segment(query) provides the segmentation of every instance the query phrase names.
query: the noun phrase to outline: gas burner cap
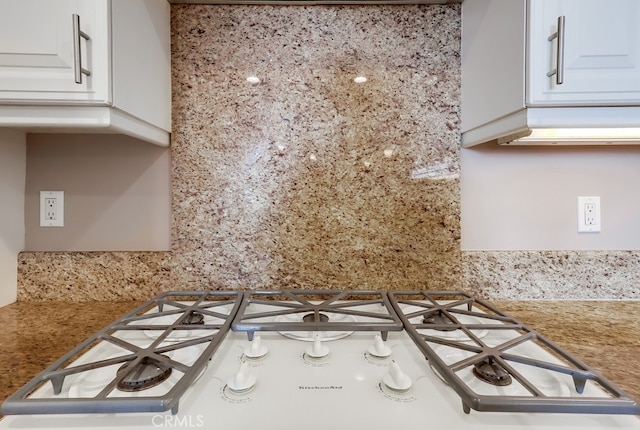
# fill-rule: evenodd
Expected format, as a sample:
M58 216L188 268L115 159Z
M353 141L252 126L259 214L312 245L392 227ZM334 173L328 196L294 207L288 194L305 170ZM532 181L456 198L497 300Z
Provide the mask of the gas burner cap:
M457 327L451 319L447 318L441 310L437 311L423 317L423 323L428 324L446 325L450 325L453 327L447 327L437 328L434 330L443 331L453 331L457 329Z
M186 325L203 325L204 323L204 315L201 313L193 310L186 314L179 323Z
M317 322L316 319L315 313L312 312L304 315L303 314L302 321L307 323L312 322ZM318 314L319 322L320 322L324 323L329 321L330 319L328 315L319 312Z
M495 386L506 386L512 384L512 379L507 370L494 360L494 359L490 357L480 362L475 364L473 370L473 374L480 380Z
M128 370L127 375L117 384L117 388L122 391L131 392L141 391L158 385L167 379L171 374L172 370L170 366L155 359L148 357L144 357L137 365L131 366L131 363L126 363L120 367L119 372L123 370Z
M283 329L277 331L282 335L289 338L302 341L313 342L316 333L320 333L321 337L323 341L328 341L340 339L348 336L352 334L353 330L333 330L317 331L311 330L307 331L298 329L290 329L285 328L287 324L295 323L300 323L303 328L305 323L310 324L314 322L327 323L329 326L331 322L350 323L358 322L355 316L346 314L329 312L322 312L318 313L320 321L314 321L314 313L311 312L303 315L299 313L280 315L275 318L274 322L286 324Z

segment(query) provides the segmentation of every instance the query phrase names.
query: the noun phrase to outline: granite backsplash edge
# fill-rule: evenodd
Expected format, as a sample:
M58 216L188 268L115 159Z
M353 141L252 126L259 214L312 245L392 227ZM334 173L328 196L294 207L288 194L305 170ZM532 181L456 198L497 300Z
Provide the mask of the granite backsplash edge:
M481 298L503 300L640 300L640 288L635 275L640 269L640 251L461 251L460 265L452 268L450 275L452 282L451 289L461 289ZM191 277L186 284L172 274L172 252L22 252L18 258L18 301L69 301L76 302L145 300L163 291L176 290L224 289L225 285L214 285L205 279L195 283ZM294 284L281 284L272 288L301 288ZM399 284L393 289L413 287Z

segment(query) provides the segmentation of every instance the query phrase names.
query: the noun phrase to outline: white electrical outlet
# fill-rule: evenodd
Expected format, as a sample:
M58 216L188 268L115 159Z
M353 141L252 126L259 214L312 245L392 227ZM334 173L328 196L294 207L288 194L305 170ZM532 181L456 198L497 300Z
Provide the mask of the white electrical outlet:
M64 191L40 191L40 226L45 227L64 227Z
M600 200L600 196L578 196L578 232L601 232Z

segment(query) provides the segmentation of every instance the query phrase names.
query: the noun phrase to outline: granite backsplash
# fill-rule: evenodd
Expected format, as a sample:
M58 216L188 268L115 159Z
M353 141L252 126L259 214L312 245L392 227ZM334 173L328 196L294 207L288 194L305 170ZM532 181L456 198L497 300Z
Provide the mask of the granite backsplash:
M465 289L487 298L640 298L615 269L616 265L640 265L637 252L460 252L459 128L460 112L460 5L446 5L360 6L250 6L172 5L173 130L172 135L172 250L168 252L25 252L19 255L18 300L141 300L167 290L235 288ZM367 83L354 83L355 76L366 76ZM588 280L594 288L574 288ZM249 76L258 77L259 83L247 82Z

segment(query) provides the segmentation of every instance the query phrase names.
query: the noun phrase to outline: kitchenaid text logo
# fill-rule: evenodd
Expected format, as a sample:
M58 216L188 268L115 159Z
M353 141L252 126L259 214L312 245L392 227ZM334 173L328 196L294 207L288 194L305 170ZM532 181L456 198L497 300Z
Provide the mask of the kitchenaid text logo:
M310 386L306 385L302 385L298 387L301 390L341 390L343 386L332 386L334 385L328 386L315 386L317 385Z
M152 425L159 428L163 427L168 428L199 428L204 427L204 420L202 415L187 415L183 416L171 415L154 415L152 419Z

